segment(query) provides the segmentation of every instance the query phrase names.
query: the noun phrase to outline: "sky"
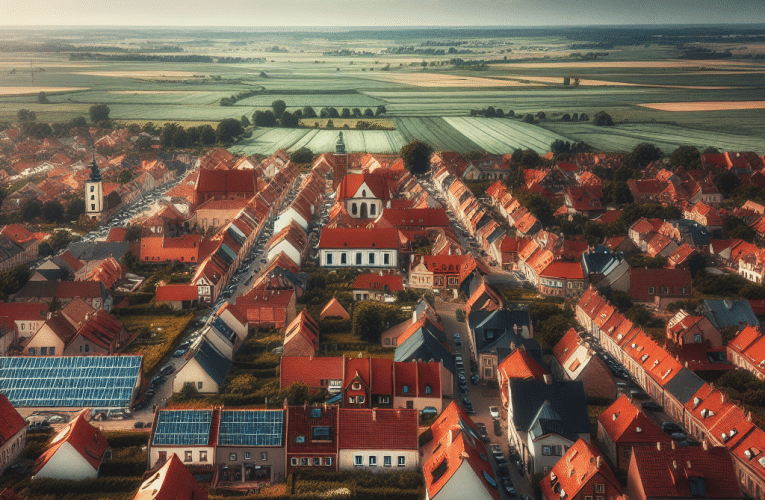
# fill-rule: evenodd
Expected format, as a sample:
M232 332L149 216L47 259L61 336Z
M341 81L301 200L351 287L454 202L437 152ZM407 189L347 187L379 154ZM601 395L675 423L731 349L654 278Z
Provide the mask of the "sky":
M413 26L536 26L612 24L736 24L765 23L765 0L268 0L226 0L222 2L202 0L0 0L0 25L12 26L24 25L209 26L253 27L278 26L373 26L382 27Z

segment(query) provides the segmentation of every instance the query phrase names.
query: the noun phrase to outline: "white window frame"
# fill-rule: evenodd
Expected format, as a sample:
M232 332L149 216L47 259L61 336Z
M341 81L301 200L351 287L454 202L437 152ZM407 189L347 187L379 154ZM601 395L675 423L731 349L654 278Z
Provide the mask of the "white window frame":
M353 461L353 465L357 467L360 466L364 466L363 455L354 455Z
M397 461L398 467L405 467L406 465L406 457L403 455L399 455Z

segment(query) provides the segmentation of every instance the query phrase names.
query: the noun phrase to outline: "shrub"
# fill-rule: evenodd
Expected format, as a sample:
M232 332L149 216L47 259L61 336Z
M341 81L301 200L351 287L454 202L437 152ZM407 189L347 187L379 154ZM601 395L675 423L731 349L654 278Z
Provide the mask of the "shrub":
M465 322L466 318L466 311L461 308L457 308L455 312L455 316L457 321L463 323Z

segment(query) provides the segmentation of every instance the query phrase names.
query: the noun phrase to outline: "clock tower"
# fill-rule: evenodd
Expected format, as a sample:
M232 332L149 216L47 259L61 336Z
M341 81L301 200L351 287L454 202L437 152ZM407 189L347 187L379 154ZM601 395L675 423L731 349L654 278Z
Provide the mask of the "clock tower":
M103 181L95 159L95 153L93 153L93 161L91 167L91 174L85 185L85 203L86 214L89 219L101 223L103 214Z

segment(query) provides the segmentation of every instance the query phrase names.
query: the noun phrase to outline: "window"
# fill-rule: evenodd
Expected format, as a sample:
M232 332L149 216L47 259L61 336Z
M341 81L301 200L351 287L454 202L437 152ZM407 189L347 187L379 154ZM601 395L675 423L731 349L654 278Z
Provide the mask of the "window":
M700 334L695 334L694 337L694 343L702 343L702 335Z
M96 210L95 206L96 208L95 204L91 204L91 211L95 211Z
M595 493L605 493L605 484L597 484L597 483L593 486L595 486Z
M320 418L322 414L322 409L320 408L312 408L311 411L311 418ZM322 384L323 386L323 382L322 380Z
M184 461L187 462L191 462L193 461L192 452L193 451L185 451Z
M489 379L491 379L493 374L493 372L492 368L484 368L484 378Z
M90 198L91 201L95 201L95 195L92 194Z
M230 461L237 461L238 458L237 453L230 453L229 458Z
M292 459L291 457L291 462L290 462L292 466L297 466L298 464L298 458L293 457Z
M305 436L299 435L300 436L296 436L295 442L299 444L305 443Z
M390 397L388 396L380 396L379 401L380 404L389 404L390 402Z
M326 256L326 265L332 265L333 263L333 255L329 253L327 253Z
M260 453L261 461L267 461L268 459L268 452L262 452Z
M354 455L354 466L363 466L363 456L361 455Z
M664 294L668 294L669 292L669 288L667 287L662 287L661 289L661 293Z
M202 462L207 462L207 451L199 451L199 461Z
M203 382L202 381L198 381L200 382L197 382L197 388L198 390L202 390L203 386ZM87 345L86 347L86 352L87 350Z
M383 466L386 467L391 467L392 463L391 456L384 456L384 461Z
M312 430L312 439L315 441L331 441L331 427L325 426L321 427L314 427Z
M372 467L376 467L377 465L377 457L375 456L369 456L368 461L369 459L369 466Z
M332 457L326 457L325 460L325 465L330 466L332 465L332 461L333 461Z
M360 383L356 382L355 381L352 385L352 389L355 390L360 390L361 388L361 387Z
M31 347L33 348L29 348L28 353L31 357L32 356L36 355L36 351L35 348Z
M682 287L681 289L681 293L683 294L687 294L688 292L688 288L686 287Z
M375 263L375 254L373 253L369 253L368 256L368 260L370 265L374 265Z
M388 253L384 253L383 256L383 264L385 265L389 265L390 263L390 254Z
M340 263L343 265L347 264L347 253L344 252L340 254Z
M425 394L432 394L432 390L431 386L427 385L426 384L425 390Z
M47 347L41 347L40 350L40 354L44 356L45 355L47 355Z
M543 446L542 449L542 455L547 456L548 456L552 455L551 448L551 446Z
M244 455L244 459L247 460L251 459L251 452L245 452Z
M398 466L401 467L405 467L406 465L406 460L405 456L398 456Z
M409 386L404 384L402 392L406 394L409 393Z
M90 187L90 191L91 193L95 191L95 186L91 185Z
M356 264L358 265L362 265L362 254L359 252L357 252L355 258Z
M305 457L303 458L301 458L301 466L308 466L309 464L309 458Z
M313 460L313 466L321 466L322 462L322 459L319 457L315 457Z
M585 498L584 496L585 500L592 500L593 497L591 496L585 496Z
M85 344L85 352L89 352L89 344Z
M352 203L351 207L351 211L352 215L357 215L358 213L358 207L356 203Z
M55 347L49 347L49 355L54 356L55 354Z
M654 287L648 287L648 294L653 295L654 293Z
M370 215L374 216L375 214L376 216L376 205L374 204L370 204Z
M363 396L361 395L357 397L357 403L362 404L365 402L365 396Z
M629 459L631 450L630 448L624 448L623 451L623 458L625 459Z

